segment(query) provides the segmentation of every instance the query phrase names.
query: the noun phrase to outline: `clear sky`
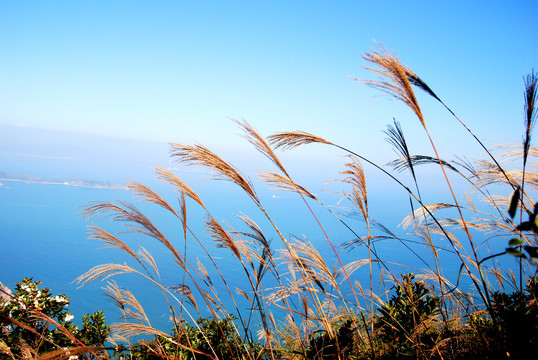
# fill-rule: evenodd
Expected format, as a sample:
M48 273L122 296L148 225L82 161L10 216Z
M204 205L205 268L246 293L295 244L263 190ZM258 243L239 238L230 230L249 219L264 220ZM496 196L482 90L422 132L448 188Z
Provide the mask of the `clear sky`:
M386 151L382 132L395 116L413 142L421 143L425 139L416 119L404 106L385 97L374 97L378 92L355 82L350 78L371 78L360 55L381 43L394 52L433 88L436 93L481 137L520 140L523 127L523 77L538 65L537 28L538 1L160 1L0 1L0 125L12 125L166 142L200 143L235 147L237 127L227 118L246 119L265 135L283 130L305 130L364 152ZM456 123L432 100L422 96L426 118L434 135L452 145L465 136Z

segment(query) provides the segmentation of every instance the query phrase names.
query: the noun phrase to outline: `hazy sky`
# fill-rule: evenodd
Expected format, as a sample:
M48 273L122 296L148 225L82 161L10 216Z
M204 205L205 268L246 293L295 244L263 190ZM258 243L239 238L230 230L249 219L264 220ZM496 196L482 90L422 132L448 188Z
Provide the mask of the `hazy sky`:
M13 125L166 142L200 143L235 148L237 127L227 118L246 119L265 135L278 131L299 129L321 135L362 152L380 152L389 149L381 132L394 116L400 121L412 142L421 143L425 138L417 120L404 106L351 79L373 77L360 66L367 65L360 55L376 47L376 41L383 44L427 82L480 137L520 140L523 127L523 76L538 64L536 33L538 2L530 1L143 1L0 1L0 125ZM467 136L441 107L429 98L421 96L427 121L434 135L451 146Z

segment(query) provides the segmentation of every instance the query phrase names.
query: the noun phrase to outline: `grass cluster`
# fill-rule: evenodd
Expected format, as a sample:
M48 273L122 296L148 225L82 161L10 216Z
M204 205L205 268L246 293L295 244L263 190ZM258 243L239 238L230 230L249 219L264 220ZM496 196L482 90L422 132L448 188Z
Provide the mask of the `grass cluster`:
M264 138L246 121L237 122L246 140L273 163L275 171L260 171L259 180L283 191L292 192L304 200L305 209L315 219L332 255L323 254L308 240L285 235L255 190L254 183L233 165L202 145L170 144L172 158L180 164L206 169L217 180L232 182L250 199L254 213L235 215L242 228L238 231L217 218L199 195L176 174L165 168L156 168L156 175L180 194L172 203L142 183L132 182L128 187L140 200L160 208L177 221L183 242L172 240L134 204L123 202L101 202L88 205L83 212L90 219L107 217L140 235L160 242L173 258L182 282L169 283L161 277L157 261L146 248L133 249L121 231L114 232L92 224L91 237L125 253L132 262L100 264L78 278L81 284L132 273L158 289L168 306L172 329L170 333L155 328L134 293L110 280L105 291L123 313L123 322L111 325L114 351L85 356L143 359L476 359L524 358L538 345L537 264L538 205L532 199L538 183L535 162L538 151L530 142L536 117L537 75L533 72L525 78L523 143L488 149L419 76L383 48L363 56L378 79L361 81L405 103L417 117L431 145L433 156L411 154L401 126L396 120L386 131L388 141L401 156L384 167L357 153L321 137L300 131L278 133ZM335 148L348 157L340 179L346 188L342 200L363 220L360 227L294 180L275 152L313 143ZM446 160L440 156L414 91L418 88L439 102L484 150L484 157L475 162ZM382 175L409 197L411 213L402 224L409 233L404 238L372 218L363 164ZM219 266L206 240L193 230L193 221L200 221L217 246L228 250L243 275L242 287L234 289L228 272ZM418 165L437 167L440 175L435 186L448 188L450 201L431 204L421 193L421 182L415 170ZM330 214L355 240L346 244L354 256L343 256L342 245L320 220L320 214ZM420 262L421 268L395 263L379 250L381 241L397 243L409 252L413 264ZM190 257L185 244L194 242L206 254L204 261ZM458 195L453 184L468 183L470 192ZM204 219L187 217L195 206ZM409 171L410 185L401 180L401 171ZM445 275L449 268L460 270L452 279ZM492 242L504 244L502 251L494 252ZM1 318L16 327L11 313ZM71 358L73 352L59 352L58 358ZM24 356L4 351L4 358ZM3 327L3 334L9 335L10 329Z

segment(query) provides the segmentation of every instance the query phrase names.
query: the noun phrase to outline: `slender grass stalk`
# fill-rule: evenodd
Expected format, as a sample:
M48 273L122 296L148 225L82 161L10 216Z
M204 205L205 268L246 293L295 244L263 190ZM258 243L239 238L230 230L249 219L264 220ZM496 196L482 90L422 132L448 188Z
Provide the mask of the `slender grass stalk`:
M411 173L417 193L418 198L422 201L422 197L414 168L415 162L411 156L403 131L399 122L394 119L394 127L388 126L387 130L384 134L388 135L387 141L392 145L396 152L400 154L407 167ZM426 228L427 234L426 239L428 239L430 247L432 250L433 257L438 278L442 299L441 303L446 304L444 300L445 293L444 289L442 269L439 260L438 254L433 243L429 226L427 224ZM445 307L442 313L444 319L446 319L448 309ZM424 218L425 214L423 207L421 207ZM410 199L411 207L412 205L412 199Z
M538 97L538 74L534 74L534 69L525 79L524 107L525 121L525 134L523 140L523 162L521 186L521 192L524 193L525 189L525 180L526 168L531 142L531 137L538 113L536 110L536 105ZM523 289L522 268L522 258L519 259L520 291L521 293ZM523 223L523 199L521 199L520 223Z
M392 56L385 48L381 47L381 53L376 52L368 53L363 56L365 60L377 66L377 68L365 68L384 77L387 80L364 80L363 82L370 86L377 88L393 96L408 105L416 115L423 127L438 161L462 222L464 230L467 236L475 259L475 263L479 262L473 239L467 225L451 183L445 170L445 166L438 152L427 126L423 115L411 85L413 84L425 85L420 88L431 94L440 101L438 97L434 95L430 88L415 75L409 68L402 64L396 56ZM478 269L483 288L477 287L478 292L485 302L488 309L491 309L491 304L488 286L485 278L480 267ZM491 156L502 172L504 172L493 156ZM472 132L471 133L485 149L485 147ZM470 276L470 271L465 263L466 269ZM460 123L463 123L456 117ZM464 125L467 130L470 130Z

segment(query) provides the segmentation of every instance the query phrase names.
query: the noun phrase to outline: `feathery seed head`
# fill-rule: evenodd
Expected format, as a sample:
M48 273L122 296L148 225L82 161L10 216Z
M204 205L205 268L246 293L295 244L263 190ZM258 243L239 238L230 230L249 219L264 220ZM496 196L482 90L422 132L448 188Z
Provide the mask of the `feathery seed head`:
M334 145L332 143L322 138L305 132L299 131L295 131L293 132L286 132L278 133L268 136L269 143L276 148L281 148L284 150L292 149L298 146L306 144L315 143L321 143L325 144Z
M258 204L260 203L256 193L250 180L239 172L236 168L205 147L198 144L193 146L171 143L171 156L175 158L179 162L188 165L202 166L215 173L214 178L229 181L239 186Z
M419 119L422 125L426 127L424 118L413 90L411 84L416 85L433 96L437 98L421 79L400 61L396 55L392 55L385 47L380 46L380 52L374 51L371 53L365 53L362 58L371 63L376 67L363 67L366 69L380 76L381 80L359 80L360 82L372 87L376 88L402 101L409 106Z
M156 167L155 172L158 176L158 178L174 186L179 192L183 193L188 196L200 205L205 209L205 207L199 196L183 181L178 177L167 169L162 167Z

